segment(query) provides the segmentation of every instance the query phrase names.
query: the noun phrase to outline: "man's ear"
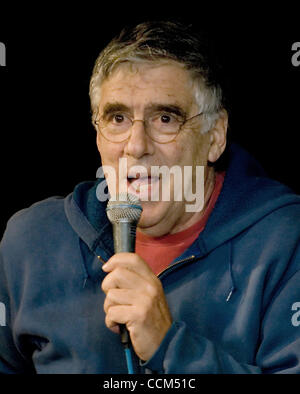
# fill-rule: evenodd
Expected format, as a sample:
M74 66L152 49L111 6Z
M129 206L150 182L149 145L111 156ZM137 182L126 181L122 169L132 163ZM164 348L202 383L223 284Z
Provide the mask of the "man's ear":
M228 122L228 112L224 109L220 111L219 116L213 128L209 131L210 137L210 146L208 154L208 162L214 163L221 156L224 151L226 146L226 142Z

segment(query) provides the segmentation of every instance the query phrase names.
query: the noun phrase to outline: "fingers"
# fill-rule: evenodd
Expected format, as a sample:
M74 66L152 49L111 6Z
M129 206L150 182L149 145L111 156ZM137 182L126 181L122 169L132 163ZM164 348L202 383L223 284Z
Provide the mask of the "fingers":
M146 279L150 277L155 276L153 272L145 261L141 257L134 253L119 253L112 256L102 267L103 271L108 272L112 272L116 267L124 268L131 271L135 272Z
M151 312L151 308L150 307L151 301L149 297L145 297L138 303L134 303L134 301L130 304L119 303L119 301L115 302L110 300L105 299L104 308L106 315L105 322L108 328L114 328L118 324L125 324L129 330L133 324L138 323L139 326L150 322ZM117 298L118 300L122 295L121 290L116 290L121 292ZM129 298L136 298L133 296L129 295Z
M144 285L145 280L138 274L127 269L121 267L117 267L111 272L103 279L101 287L106 295L110 289L133 289L142 288L145 284Z
M108 328L112 329L118 324L126 324L129 328L132 322L138 321L143 324L148 319L153 307L153 301L150 294L142 293L138 290L134 289L118 289L114 288L108 290L103 307L106 314L106 317L105 321Z
M131 291L127 289L110 289L107 293L104 303L103 307L105 312L108 313L108 311L111 306L120 305L133 305L134 301L135 300L137 296L136 292L131 290Z
M128 320L137 317L138 313L140 315L142 314L137 311L144 311L151 310L152 304L152 299L150 295L146 294L140 294L139 290L121 289L110 289L107 294L104 303L103 307L106 314L110 313L113 307L117 306L132 307L130 308L124 308L124 312L128 313ZM122 321L114 320L119 323L122 323ZM135 315L132 313L135 312Z
M128 323L129 319L130 313L128 313L130 307L129 307L125 305L116 305L110 307L107 314L106 313L105 322L106 326L111 329L116 327L116 326L120 324L124 324Z
M102 289L106 294L109 289L114 288L141 289L151 293L153 289L161 287L161 283L145 261L136 254L132 253L118 253L110 258L106 264L102 266L103 271L107 272L108 274L104 279L102 283Z

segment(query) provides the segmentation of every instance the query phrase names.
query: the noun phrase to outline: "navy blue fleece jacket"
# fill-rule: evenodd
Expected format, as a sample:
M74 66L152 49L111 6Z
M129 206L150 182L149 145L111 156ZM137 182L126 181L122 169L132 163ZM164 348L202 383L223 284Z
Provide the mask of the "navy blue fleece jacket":
M193 244L164 271L159 275L174 322L160 346L150 360L143 364L134 354L135 373L300 373L300 197L294 194L286 187L268 178L255 160L240 147L233 145L230 151L230 162L219 198L204 230ZM111 226L106 217L105 204L96 199L97 182L85 182L78 185L73 192L65 198L49 198L17 213L9 220L0 248L0 373L127 373L125 358L119 336L113 333L105 326L103 306L105 295L101 289L101 282L106 274L102 271L99 256L105 261L114 253Z

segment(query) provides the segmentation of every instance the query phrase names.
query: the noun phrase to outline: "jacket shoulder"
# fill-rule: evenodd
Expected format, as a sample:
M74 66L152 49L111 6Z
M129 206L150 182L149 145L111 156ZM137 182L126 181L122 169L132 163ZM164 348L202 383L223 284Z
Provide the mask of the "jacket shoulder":
M6 228L1 243L2 247L8 246L11 247L11 243L18 244L24 240L33 241L39 235L40 237L43 232L49 233L50 228L54 226L59 231L59 223L63 222L65 217L64 210L64 197L58 196L54 196L37 202L26 208L20 210L11 216L7 223Z

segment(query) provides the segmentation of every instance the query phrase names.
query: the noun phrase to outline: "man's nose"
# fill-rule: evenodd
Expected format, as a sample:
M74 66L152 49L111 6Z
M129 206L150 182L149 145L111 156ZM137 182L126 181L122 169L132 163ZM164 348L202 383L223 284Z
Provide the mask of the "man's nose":
M131 129L131 133L125 148L124 151L126 154L131 156L137 159L141 158L144 154L151 154L153 151L153 145L151 140L146 133L146 129L144 120L136 119L133 122Z

